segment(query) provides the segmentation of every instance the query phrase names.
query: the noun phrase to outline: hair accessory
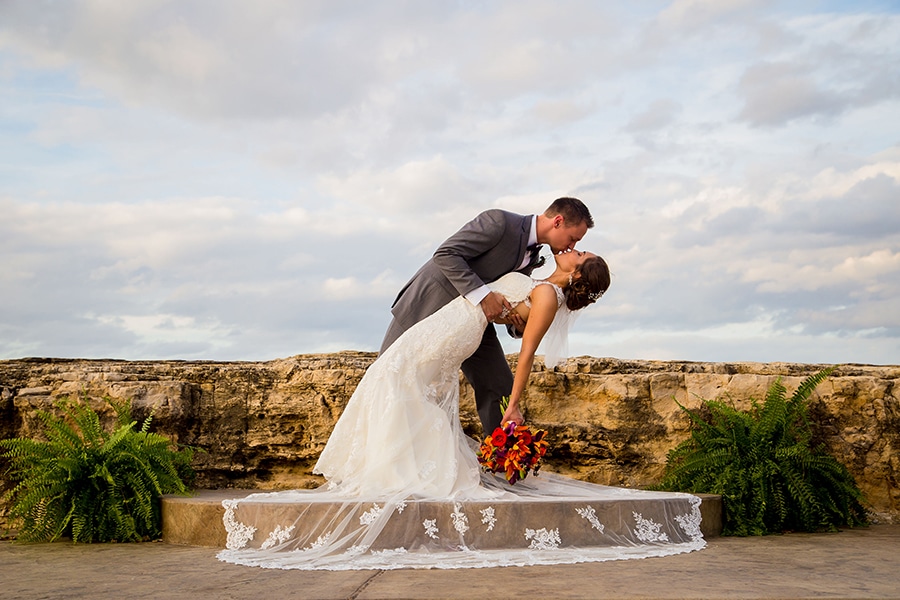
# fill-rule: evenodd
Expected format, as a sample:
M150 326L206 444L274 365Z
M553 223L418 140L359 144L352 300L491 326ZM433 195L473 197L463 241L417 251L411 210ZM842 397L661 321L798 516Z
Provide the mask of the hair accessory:
M598 292L590 293L588 298L592 301L596 301L604 295L605 291L606 290Z

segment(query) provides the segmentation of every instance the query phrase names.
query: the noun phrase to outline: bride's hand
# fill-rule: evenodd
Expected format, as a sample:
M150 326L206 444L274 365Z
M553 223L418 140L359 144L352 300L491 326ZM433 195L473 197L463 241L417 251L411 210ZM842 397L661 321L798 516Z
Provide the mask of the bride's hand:
M510 323L509 324L513 325L520 333L524 332L525 328L526 320L519 314L515 312L510 312L508 319Z
M513 421L518 425L524 424L524 417L517 407L511 406L508 407L501 420L501 425L506 425L508 422Z

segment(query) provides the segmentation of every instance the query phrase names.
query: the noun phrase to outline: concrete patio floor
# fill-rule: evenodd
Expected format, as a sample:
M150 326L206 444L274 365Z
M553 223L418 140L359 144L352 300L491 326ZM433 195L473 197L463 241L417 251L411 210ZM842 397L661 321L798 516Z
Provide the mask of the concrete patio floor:
M0 542L0 599L70 598L253 599L307 598L312 599L386 599L489 598L493 600L528 597L555 598L665 599L684 598L800 599L813 598L900 598L900 525L875 525L831 534L797 534L749 538L715 537L703 551L668 557L562 566L455 570L408 570L333 572L283 571L236 566L217 561L214 549L161 543L74 545L70 543L28 544Z

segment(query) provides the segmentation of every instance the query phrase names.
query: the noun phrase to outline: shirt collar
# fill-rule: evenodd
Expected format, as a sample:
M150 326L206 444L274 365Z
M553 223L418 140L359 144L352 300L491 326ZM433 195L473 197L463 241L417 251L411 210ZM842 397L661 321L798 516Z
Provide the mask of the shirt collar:
M537 214L532 215L531 222L531 226L529 236L529 240L527 246L529 247L533 246L537 244L537 234L536 230L537 224Z

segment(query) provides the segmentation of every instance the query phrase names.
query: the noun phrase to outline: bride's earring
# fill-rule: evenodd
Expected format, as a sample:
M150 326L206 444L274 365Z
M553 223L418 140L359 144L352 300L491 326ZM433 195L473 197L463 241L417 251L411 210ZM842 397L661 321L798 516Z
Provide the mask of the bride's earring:
M573 282L573 275L570 273L568 280L568 285L571 286Z

